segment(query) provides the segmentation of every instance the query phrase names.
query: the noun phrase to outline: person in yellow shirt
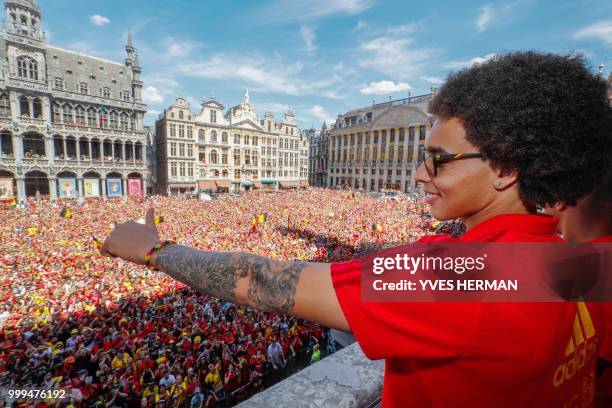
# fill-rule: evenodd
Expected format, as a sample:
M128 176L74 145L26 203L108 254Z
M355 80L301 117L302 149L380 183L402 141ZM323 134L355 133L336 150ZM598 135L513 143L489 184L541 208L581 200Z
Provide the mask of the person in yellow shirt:
M218 367L212 364L209 364L208 369L208 373L205 377L205 384L213 386L216 393L220 393L222 390L222 385L221 376Z

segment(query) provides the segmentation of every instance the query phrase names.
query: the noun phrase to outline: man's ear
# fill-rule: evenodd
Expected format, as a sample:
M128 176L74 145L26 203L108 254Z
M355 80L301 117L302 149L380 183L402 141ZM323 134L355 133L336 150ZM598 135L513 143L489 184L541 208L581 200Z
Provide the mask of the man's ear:
M511 170L496 170L496 177L494 180L494 188L499 191L504 190L510 187L515 184L518 180L518 171L515 169Z
M566 204L562 202L558 202L552 207L557 211L561 212L563 211L567 208L567 204Z

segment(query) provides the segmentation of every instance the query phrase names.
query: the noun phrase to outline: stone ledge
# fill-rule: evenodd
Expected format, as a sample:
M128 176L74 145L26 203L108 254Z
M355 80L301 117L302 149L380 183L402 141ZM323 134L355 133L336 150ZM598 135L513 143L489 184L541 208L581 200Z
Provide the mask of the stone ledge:
M270 407L279 408L309 408L313 407L322 408L354 408L371 406L380 399L382 392L384 364L382 360L374 361L367 359L358 345L355 343L316 363L277 384L255 395L237 406L243 408L266 408Z

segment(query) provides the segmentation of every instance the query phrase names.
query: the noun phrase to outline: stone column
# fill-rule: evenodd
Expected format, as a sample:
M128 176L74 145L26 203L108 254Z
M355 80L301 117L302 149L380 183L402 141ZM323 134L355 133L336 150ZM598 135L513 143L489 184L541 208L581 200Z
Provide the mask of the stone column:
M45 151L49 165L52 165L55 155L53 143L53 139L50 137L45 136L45 143L46 147Z
M65 135L62 140L63 142L63 150L64 160L66 159L67 155L67 143Z
M49 183L50 197L52 202L55 202L57 198L57 189L56 178L54 177L50 177L49 179Z
M122 161L125 161L126 159L126 146L125 142L122 142L121 145L122 156L121 157Z
M34 118L33 104L33 100L32 98L28 98L29 112L29 116L30 118Z
M147 196L147 180L146 178L142 178L142 192L143 196Z
M83 180L80 176L78 179L77 177L77 194L78 202L81 203L84 201L83 198Z
M127 179L126 177L122 177L122 190L124 200L127 201L128 194L127 187Z
M88 142L88 147L89 161L91 162L93 160L92 151L92 143L90 139Z
M18 132L14 133L13 133L12 137L13 145L13 153L17 161L20 161L23 157L23 148L22 141L20 137Z
M75 142L76 146L76 152L77 160L80 164L81 157L80 150L80 140L78 137Z
M106 178L104 177L101 178L102 188L101 190L102 196L103 201L106 201L107 197L106 184Z
M111 141L111 145L112 159L114 162L115 158L115 145L114 140L112 143Z
M26 195L25 186L25 181L24 177L18 177L16 178L17 182L17 200L20 204L25 202Z
M135 161L136 161L136 146L134 142L132 145L132 160Z

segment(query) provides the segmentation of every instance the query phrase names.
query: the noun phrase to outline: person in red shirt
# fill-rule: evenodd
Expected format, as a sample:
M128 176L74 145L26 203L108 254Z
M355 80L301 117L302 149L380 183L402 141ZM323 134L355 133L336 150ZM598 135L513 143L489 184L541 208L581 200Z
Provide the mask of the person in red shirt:
M266 311L289 314L333 328L353 332L365 354L371 359L385 359L383 407L444 407L587 406L593 403L595 359L604 335L604 311L598 307L589 307L584 303L453 303L363 302L360 294L360 260L332 264L273 260L252 254L203 251L167 242L161 249L154 251L147 263L203 293ZM503 54L452 75L431 101L429 112L437 117L424 147L415 179L423 185L434 217L440 220L462 219L468 231L459 239L441 236L427 238L422 242L560 242L554 231L558 220L537 213L538 207L562 202L571 205L592 191L602 177L600 170L610 163L612 120L605 81L590 71L581 57L567 57L530 51ZM154 221L154 210L147 211L145 226L131 221L118 225L104 242L101 252L143 265L148 251L161 242Z
M599 186L589 195L579 200L575 206L569 206L564 203L558 203L554 206L546 208L546 212L559 218L558 231L567 241L601 243L612 243L612 169L610 169ZM607 304L607 334L600 352L598 364L596 390L597 388L597 406L605 407L612 406L612 313L611 304Z

